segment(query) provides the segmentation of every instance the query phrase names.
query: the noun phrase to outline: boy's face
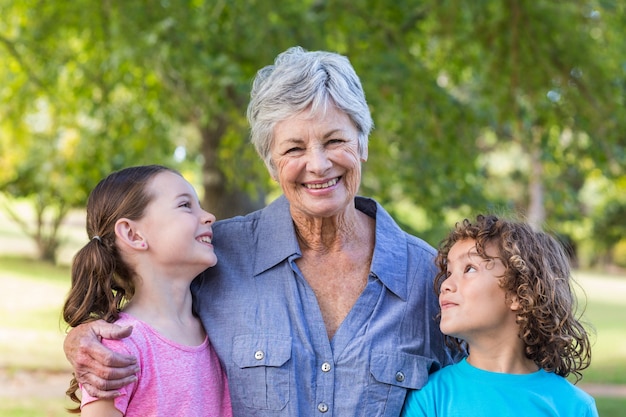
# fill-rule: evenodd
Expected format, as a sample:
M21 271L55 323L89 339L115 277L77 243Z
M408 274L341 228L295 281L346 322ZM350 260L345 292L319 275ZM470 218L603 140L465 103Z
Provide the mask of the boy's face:
M499 343L513 336L517 338L518 328L514 308L517 308L516 303L507 302L505 291L499 285L499 280L504 274L506 269L501 260L495 257L497 252L493 246L486 246L485 250L489 260L478 255L473 238L455 242L448 254L447 265L447 278L442 284L439 298L441 310L441 319L440 328L444 334L465 340L470 346L479 343Z

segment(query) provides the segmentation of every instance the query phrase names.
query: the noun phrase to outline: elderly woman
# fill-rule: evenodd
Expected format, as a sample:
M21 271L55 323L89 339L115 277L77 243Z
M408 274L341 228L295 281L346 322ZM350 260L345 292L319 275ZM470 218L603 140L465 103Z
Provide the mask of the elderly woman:
M434 319L439 307L433 289L435 251L423 241L402 231L387 212L373 200L357 196L361 178L361 163L367 160L371 117L359 79L346 57L328 52L308 52L296 46L279 55L273 65L260 69L254 82L248 112L252 141L274 180L279 184L284 194L261 211L215 223L214 246L220 262L193 282L194 305L228 374L234 416L399 416L408 389L419 389L426 383L429 374L452 361ZM133 377L134 366L130 358L105 353L95 336L122 338L127 332L99 322L70 331L64 348L80 379L94 395L111 396Z

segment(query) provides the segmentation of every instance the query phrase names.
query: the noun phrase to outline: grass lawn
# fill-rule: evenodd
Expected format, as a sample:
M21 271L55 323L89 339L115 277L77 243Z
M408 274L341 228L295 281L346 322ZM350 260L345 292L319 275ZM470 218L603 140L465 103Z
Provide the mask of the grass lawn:
M626 384L626 327L623 319L626 315L626 277L611 277L578 272L574 275L582 287L587 298L587 302L584 317L595 329L595 335L592 335L592 364L584 373L583 383L603 383ZM582 304L585 295L579 295Z

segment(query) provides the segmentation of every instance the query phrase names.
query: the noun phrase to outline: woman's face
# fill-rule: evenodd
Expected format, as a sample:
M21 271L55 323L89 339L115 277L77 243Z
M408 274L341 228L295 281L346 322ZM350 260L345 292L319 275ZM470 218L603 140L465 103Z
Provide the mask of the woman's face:
M291 206L292 214L300 214L310 217L328 217L340 214L348 207L353 206L353 200L359 188L361 179L361 162L366 160L367 149L359 152L357 130L347 115L334 106L330 106L324 115L311 115L308 110L276 124L271 152L272 161L276 167L276 175L274 179L278 181Z

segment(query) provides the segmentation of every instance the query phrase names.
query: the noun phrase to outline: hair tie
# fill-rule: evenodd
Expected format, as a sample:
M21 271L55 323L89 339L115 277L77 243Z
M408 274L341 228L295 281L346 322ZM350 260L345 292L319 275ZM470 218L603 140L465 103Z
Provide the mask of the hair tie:
M102 241L100 237L101 236L96 235L92 237L92 240L94 240L94 239L100 242L101 244L102 242Z

